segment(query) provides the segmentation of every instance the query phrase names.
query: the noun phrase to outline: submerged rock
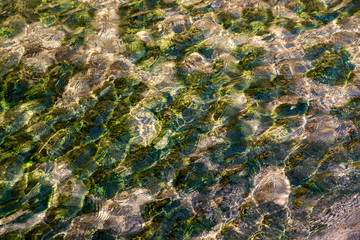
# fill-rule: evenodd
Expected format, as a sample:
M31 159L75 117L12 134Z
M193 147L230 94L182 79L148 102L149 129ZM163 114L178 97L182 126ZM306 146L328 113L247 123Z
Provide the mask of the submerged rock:
M141 211L140 207L149 202L155 198L145 189L138 189L135 191L126 191L117 195L112 199L106 201L101 199L93 198L86 203L91 212L80 216L74 219L74 220L66 232L67 239L76 239L80 237L90 237L94 234L94 230L100 231L101 230L111 230L118 234L129 234L138 231L142 228L144 221L141 216Z
M157 27L160 32L168 33L171 32L179 33L183 31L193 22L192 18L186 15L173 15L168 17L164 20L159 23Z
M308 138L310 141L331 142L349 136L356 131L356 127L354 125L352 121L348 121L339 119L335 117L323 115L324 116L317 116L316 118L308 119L308 123L307 123L305 128L307 140Z
M288 203L288 199L290 192L291 188L290 183L288 179L285 174L284 170L281 168L273 166L275 167L269 167L264 169L255 177L254 182L255 187L251 194L251 198L257 203L264 203L272 201L277 204L286 207Z
M156 119L154 115L148 110L144 109L138 109L134 108L132 111L131 117L132 121L131 127L132 131L132 134L135 138L133 142L133 143L138 144L145 146L149 145L154 139L157 135L160 129L160 125L158 124Z
M342 239L359 239L360 235L360 198L359 194L347 197L335 203L327 209L323 209L323 212L318 216L314 216L314 218L321 218L316 222L327 227L325 228L320 228L316 235L313 239L319 240Z
M211 72L211 64L207 60L205 57L198 53L194 52L185 57L183 63L184 69L189 72L204 71Z
M15 0L2 0L0 7L0 145L0 238L73 239L269 239L359 239L358 168L359 144L358 140L360 51L358 39L360 32L359 4L355 1L315 0L280 1L274 0L184 0L140 1L118 0ZM295 231L305 233L302 238ZM325 201L327 208L319 205Z

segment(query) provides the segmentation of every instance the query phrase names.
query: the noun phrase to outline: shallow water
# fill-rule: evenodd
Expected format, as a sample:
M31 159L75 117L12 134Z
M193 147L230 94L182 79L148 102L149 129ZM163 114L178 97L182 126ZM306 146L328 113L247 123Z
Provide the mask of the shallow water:
M347 0L249 0L245 1L201 0L133 0L0 0L0 239L356 239L360 238L359 196L360 162L359 126L360 122L360 46L360 2Z

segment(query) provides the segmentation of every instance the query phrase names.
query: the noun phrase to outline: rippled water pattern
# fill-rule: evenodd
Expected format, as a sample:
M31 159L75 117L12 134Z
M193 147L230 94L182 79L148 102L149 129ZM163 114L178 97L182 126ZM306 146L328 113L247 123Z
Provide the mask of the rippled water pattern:
M343 240L360 239L360 149L359 138L360 116L360 1L346 0L0 0L0 239L209 239L320 239Z

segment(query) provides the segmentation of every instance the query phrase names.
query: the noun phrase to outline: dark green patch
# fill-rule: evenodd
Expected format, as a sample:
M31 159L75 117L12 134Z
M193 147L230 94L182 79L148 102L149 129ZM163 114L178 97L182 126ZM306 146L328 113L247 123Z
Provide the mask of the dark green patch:
M157 200L156 200L145 205L145 207L141 214L142 216L145 220L150 218L151 217L152 217L160 212L170 200L169 198L165 198L167 199Z
M321 83L332 85L345 85L352 79L353 75L353 69L356 67L351 63L352 58L350 54L343 48L338 47L330 44L325 44L321 43L305 48L306 57L313 62L314 68L306 72L306 77L310 78L317 81Z

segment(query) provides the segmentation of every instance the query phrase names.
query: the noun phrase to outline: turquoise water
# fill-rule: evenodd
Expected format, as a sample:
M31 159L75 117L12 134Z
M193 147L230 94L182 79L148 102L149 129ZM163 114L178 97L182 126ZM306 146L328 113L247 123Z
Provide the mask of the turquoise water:
M0 239L360 239L359 136L360 110L359 67L360 5L359 1L301 0L194 1L190 0L133 1L119 0L0 0Z

